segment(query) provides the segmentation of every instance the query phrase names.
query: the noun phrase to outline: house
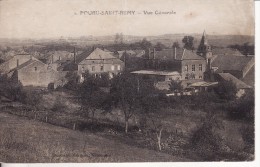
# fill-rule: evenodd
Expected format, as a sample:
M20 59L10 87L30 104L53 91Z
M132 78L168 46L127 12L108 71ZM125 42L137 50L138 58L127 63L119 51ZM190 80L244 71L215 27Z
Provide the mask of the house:
M22 83L23 86L27 86L44 87L48 87L49 85L50 84L55 82L59 80L59 77L57 72L49 67L48 65L36 59L31 59L19 65L11 70L7 75L13 79L18 82L18 81Z
M196 79L203 80L204 76L204 72L206 71L206 59L203 57L196 54L195 52L181 48L173 48L171 49L164 49L160 51L156 51L155 49L148 55L148 59L146 65L147 68L150 69L160 70L167 71L174 71L179 72L181 76L180 80L191 80Z
M124 68L124 62L120 60L121 59L115 57L110 53L98 48L93 49L90 49L84 52L77 56L76 55L75 61L69 66L70 70L76 70L81 77L83 77L84 73L89 72L87 73L92 74L96 76L101 74L104 73L108 73L110 77L114 77L112 76L122 72Z
M231 74L229 73L218 73L216 77L218 81L230 81L235 84L236 88L237 88L237 92L236 95L238 98L242 96L246 93L247 90L252 89L252 87L248 85Z
M19 53L21 54L17 54L13 56L13 57L1 64L0 65L0 73L2 74L6 74L20 65L30 60L36 60L36 58L35 58L31 55L27 53Z
M212 50L212 55L218 55L222 56L220 55L227 56L244 56L241 52L236 49L230 48L219 48L217 47Z
M216 55L212 61L211 66L212 71L216 73L229 73L240 79L244 78L245 76L251 69L254 65L255 64L255 60L254 56L243 56L225 55Z

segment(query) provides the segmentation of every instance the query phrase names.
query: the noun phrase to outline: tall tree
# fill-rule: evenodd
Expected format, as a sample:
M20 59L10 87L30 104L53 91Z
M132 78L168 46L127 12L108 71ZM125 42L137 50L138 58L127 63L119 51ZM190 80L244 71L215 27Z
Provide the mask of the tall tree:
M172 48L180 48L180 46L178 42L177 41L173 43Z
M124 115L125 121L125 133L128 133L129 123L129 119L134 115L136 111L140 109L140 99L148 95L152 92L153 92L153 85L150 83L145 82L136 77L129 73L125 72L119 76L117 76L113 79L111 87L111 98L114 105L120 108Z
M160 42L157 42L155 46L153 47L157 50L160 51L166 48L166 46Z
M184 44L184 48L188 50L194 50L194 46L193 41L194 43L194 37L190 36L185 36L182 40L182 41Z

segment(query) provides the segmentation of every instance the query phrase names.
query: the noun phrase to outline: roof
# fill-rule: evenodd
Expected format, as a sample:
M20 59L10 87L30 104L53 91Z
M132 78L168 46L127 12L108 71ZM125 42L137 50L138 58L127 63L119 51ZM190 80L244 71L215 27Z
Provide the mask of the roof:
M205 87L214 86L218 84L218 82L210 82L200 81L202 82L197 82L193 83L190 85L188 86L191 87Z
M255 64L247 73L241 80L247 84L253 87L254 87L255 83Z
M134 71L130 73L135 74L139 74L154 75L158 75L167 76L180 75L180 73L176 71L160 71L146 70L141 70L139 71Z
M176 48L176 59L175 58L175 48L170 48L172 49L164 49L160 51L155 51L155 59L170 60L168 59L173 60L175 60L173 59L178 60L205 60L204 58L196 54L197 53L186 49L180 48ZM151 58L153 55L153 51L151 54Z
M235 56L244 56L242 53L235 49L231 48L216 48L212 49L212 54L215 55L220 55Z
M204 31L200 42L200 45L198 46L205 46L209 45L208 42L206 35L205 29Z
M254 57L240 56L234 56L218 55L212 61L211 67L218 67L218 72L223 72L223 70L237 70L241 71L249 62L249 61L254 60Z
M252 87L248 85L242 81L238 79L234 76L229 73L219 73L219 76L223 79L227 81L231 81L236 85L237 89L248 89Z
M17 70L19 70L33 63L38 62L39 62L45 65L45 64L38 60L34 59L31 59L26 62L11 70L10 72Z
M93 51L92 49L87 50L79 55L78 57L77 55L76 62L77 64L82 63L83 60L111 60L115 61L119 60L120 62L122 61L112 55L110 52L103 51L102 49L97 48Z

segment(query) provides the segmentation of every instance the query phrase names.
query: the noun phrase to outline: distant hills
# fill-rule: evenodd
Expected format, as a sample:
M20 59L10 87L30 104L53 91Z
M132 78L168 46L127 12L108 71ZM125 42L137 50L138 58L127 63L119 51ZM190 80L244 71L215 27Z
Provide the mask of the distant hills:
M23 46L30 45L36 45L34 44L43 45L53 43L71 43L75 45L82 45L82 46L98 44L110 44L114 43L115 37L115 35L109 35L107 36L91 36L71 37L67 37L44 39L6 39L0 38L0 45L20 45L22 44ZM167 46L171 46L173 42L179 42L180 45L182 45L182 41L183 37L187 35L195 37L194 38L194 45L196 48L199 44L202 34L163 34L165 35L151 36L140 36L124 35L124 42L127 43L131 43L139 41L145 38L153 44L157 44L155 43L160 42L163 44ZM240 35L207 35L208 40L211 45L217 47L226 47L230 45L236 44L241 45L248 42L250 44L254 44L254 36Z

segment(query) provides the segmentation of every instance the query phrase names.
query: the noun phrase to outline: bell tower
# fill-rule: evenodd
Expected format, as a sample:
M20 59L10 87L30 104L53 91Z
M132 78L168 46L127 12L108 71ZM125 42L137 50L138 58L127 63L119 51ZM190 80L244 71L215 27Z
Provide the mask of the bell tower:
M212 56L212 49L210 45L209 44L207 39L205 30L204 30L200 43L200 45L198 47L197 54L205 58L207 63L208 69L210 69L211 61L210 63Z
M214 80L213 77L211 70L211 64L212 54L212 50L211 46L208 42L208 41L205 30L204 30L200 43L197 50L197 54L203 57L204 59L205 57L206 63L206 70L204 74L204 79L210 81Z

